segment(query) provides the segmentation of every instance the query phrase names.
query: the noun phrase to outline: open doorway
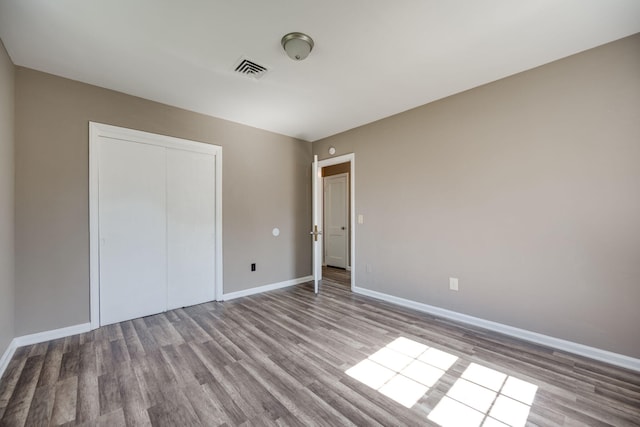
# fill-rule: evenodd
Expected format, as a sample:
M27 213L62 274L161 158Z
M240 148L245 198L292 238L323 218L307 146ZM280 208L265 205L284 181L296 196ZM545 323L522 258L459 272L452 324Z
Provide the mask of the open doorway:
M354 268L355 255L354 204L354 154L350 154L320 161L318 178L320 190L318 195L319 219L322 225L322 278L328 281L351 288L355 287Z
M349 203L350 161L321 168L323 202L322 218L323 222L323 278L342 285L349 286L351 282L350 277L350 238Z

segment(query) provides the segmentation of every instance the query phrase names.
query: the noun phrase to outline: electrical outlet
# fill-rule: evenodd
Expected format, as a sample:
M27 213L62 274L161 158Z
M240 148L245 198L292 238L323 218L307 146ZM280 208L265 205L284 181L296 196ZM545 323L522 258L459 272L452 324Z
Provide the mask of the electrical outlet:
M457 291L459 290L458 285L458 279L456 278L450 278L449 281L449 286L450 290Z
M254 271L256 271L256 263L252 263L251 265L251 269L252 273Z

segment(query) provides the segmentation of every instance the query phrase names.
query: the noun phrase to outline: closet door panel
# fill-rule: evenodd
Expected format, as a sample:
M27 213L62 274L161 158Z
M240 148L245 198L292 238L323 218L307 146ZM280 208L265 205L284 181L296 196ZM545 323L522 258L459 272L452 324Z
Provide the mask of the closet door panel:
M99 228L100 246L99 250L100 292L100 324L104 325L165 311L167 302L166 205L166 185L165 148L146 144L102 138L99 145L100 153L99 178Z
M215 156L209 154L167 149L167 161L168 245L168 309L177 308L215 300L215 243L216 239L215 216Z

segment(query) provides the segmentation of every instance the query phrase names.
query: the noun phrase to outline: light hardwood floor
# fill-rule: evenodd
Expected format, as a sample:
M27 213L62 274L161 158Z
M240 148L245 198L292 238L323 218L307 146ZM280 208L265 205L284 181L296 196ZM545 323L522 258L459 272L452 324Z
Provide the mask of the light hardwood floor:
M221 303L209 303L112 325L87 333L18 349L0 383L0 425L150 425L362 425L436 425L433 420L458 426L471 425L473 420L493 425L512 420L512 425L569 426L631 426L640 422L640 374L480 330L473 329L351 293L347 288L325 281L320 294L316 296L308 284ZM466 415L468 421L453 420Z

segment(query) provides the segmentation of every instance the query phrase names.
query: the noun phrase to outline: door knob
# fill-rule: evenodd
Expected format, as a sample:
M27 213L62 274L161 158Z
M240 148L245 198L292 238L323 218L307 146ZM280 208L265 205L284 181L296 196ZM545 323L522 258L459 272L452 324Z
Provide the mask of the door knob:
M321 235L322 233L322 232L318 230L318 226L316 224L314 227L314 230L310 232L311 233L309 234L314 236L314 241L317 241L318 239L318 235Z

